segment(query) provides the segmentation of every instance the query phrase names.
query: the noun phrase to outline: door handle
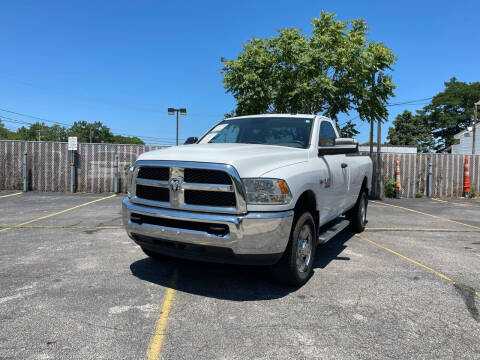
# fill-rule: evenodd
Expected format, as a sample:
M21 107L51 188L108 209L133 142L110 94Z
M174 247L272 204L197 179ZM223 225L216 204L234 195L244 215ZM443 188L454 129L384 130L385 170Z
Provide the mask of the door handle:
M341 166L341 168L345 168L349 165L346 163L342 163Z

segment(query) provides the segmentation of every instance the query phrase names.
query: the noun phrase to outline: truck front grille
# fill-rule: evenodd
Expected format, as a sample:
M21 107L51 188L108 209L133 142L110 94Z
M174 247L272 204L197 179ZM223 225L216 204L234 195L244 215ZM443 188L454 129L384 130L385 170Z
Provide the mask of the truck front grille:
M137 197L149 200L163 202L169 202L169 192L168 188L153 187L137 184L136 187L136 195Z
M223 224L212 223L204 222L199 222L183 220L171 219L149 216L141 214L135 213L131 213L131 221L138 224L143 224L143 223L160 226L172 228L183 229L205 232L213 235L220 236L225 236L229 234L229 229L227 225Z
M133 190L134 190L132 201L142 205L164 207L182 210L231 213L246 213L246 205L241 180L233 167L229 165L201 163L162 161L138 161L135 165Z
M198 169L186 168L184 172L184 181L191 183L214 184L232 184L231 178L227 173L220 171L212 170Z
M155 180L163 180L168 181L169 179L169 168L167 167L152 167L144 166L146 167L141 167L138 173L138 177L141 178Z
M200 191L194 190L185 190L185 203L193 205L213 206L228 207L235 207L236 203L235 198L235 193L231 192Z

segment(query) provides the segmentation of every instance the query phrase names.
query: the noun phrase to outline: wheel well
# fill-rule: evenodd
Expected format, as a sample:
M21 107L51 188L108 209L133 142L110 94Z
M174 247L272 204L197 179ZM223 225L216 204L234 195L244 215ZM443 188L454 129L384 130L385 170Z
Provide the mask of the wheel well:
M369 195L369 190L367 186L368 182L367 177L364 177L364 178L361 188L361 192L364 191L365 191L368 198Z
M304 192L298 199L295 206L295 212L296 216L300 216L303 211L309 211L314 219L316 230L318 232L319 224L319 212L317 209L317 204L315 195L312 190L308 190Z

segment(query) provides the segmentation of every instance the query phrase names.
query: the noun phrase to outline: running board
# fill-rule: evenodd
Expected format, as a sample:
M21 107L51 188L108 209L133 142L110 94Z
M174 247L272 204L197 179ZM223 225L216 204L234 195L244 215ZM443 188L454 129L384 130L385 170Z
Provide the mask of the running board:
M347 227L350 223L350 221L345 219L338 219L333 222L333 224L324 231L320 233L318 239L319 243L324 243L328 241L339 233Z

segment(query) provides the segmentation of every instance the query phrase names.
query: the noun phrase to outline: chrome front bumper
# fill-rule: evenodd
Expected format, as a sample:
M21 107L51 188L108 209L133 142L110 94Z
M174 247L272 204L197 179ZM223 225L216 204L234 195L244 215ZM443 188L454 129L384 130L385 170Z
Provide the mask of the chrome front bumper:
M132 203L129 198L124 198L123 203L123 222L129 236L139 244L154 251L162 252L165 242L178 245L191 245L197 248L217 248L230 249L233 257L248 255L260 257L264 255L271 255L277 260L285 250L289 239L293 218L293 210L278 212L267 212L249 213L245 215L231 215L181 211L140 205ZM131 222L131 213L163 219L184 221L200 223L219 224L228 227L228 234L221 236L202 231L163 226L146 223ZM239 262L234 260L222 259L222 262ZM199 259L203 256L192 256ZM176 251L173 255L178 253L178 246ZM201 251L194 254L201 254ZM145 239L150 239L146 243Z

